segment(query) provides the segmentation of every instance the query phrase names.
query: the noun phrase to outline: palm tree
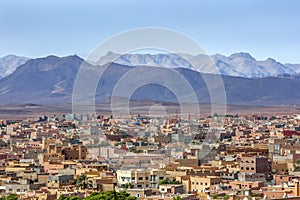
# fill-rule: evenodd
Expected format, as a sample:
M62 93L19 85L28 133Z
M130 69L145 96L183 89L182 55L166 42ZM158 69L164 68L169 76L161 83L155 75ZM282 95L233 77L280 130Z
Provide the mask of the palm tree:
M94 187L93 186L93 183L92 182L86 175L82 174L76 181L76 186L77 190L79 188L84 190L90 188Z

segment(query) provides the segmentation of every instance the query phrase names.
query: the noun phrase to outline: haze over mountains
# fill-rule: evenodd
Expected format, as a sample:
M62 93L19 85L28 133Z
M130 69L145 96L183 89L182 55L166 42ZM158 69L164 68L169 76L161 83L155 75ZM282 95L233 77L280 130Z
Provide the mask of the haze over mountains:
M97 62L98 65L103 65L109 62L114 62L122 65L135 66L154 66L159 67L186 68L195 70L204 73L210 73L217 74L250 78L257 77L262 78L260 77L276 76L285 74L294 75L298 75L300 72L300 64L287 64L285 65L271 58L264 61L258 61L254 58L248 53L235 53L228 57L218 54L209 56L200 54L195 56L186 54L123 54L125 55L116 54L112 52L109 52ZM210 66L214 63L216 67Z
M49 57L28 60L26 63L20 66L11 74L0 80L0 104L19 103L58 104L72 103L72 96L74 81L83 59L77 56L69 56L60 58L55 56L47 56ZM251 105L292 105L296 104L300 105L300 78L296 76L266 77L262 78L250 78L227 76L222 76L226 92L226 100L228 104ZM97 102L107 102L112 96L113 90L118 80L125 74L131 70L137 68L142 72L146 72L150 66L139 66L139 67L124 65L116 63L106 64L108 67L99 83L95 96ZM214 80L218 75L202 73L189 69L185 65L184 67L175 69L187 80L195 92L198 99L199 103L210 103L210 95L209 90L219 89L213 87L208 89L204 80ZM154 84L147 84L138 89L131 97L132 100L142 100L149 99L159 101L166 101L175 102L179 99L168 89L160 85ZM256 63L248 54L238 54L231 56L233 60L251 60ZM167 77L169 71L162 68L157 67L154 75L161 77ZM92 74L96 74L98 69L106 66L96 66L88 64ZM274 61L270 60L262 63L267 64L274 63ZM172 82L176 83L176 80L169 80ZM281 66L280 62L275 64ZM88 84L83 87L90 87Z
M0 58L0 79L9 75L14 72L17 68L18 67L26 62L29 58L12 55L7 55L7 56Z

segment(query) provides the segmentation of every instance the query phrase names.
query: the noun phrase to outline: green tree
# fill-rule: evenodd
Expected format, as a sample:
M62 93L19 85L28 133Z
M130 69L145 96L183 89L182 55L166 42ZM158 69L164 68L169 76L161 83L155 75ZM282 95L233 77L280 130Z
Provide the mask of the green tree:
M297 159L295 163L297 164L294 164L294 170L295 172L299 172L300 170L300 165L299 167L300 163L300 161L298 158L298 161Z
M18 200L18 196L15 194L9 194L6 198L6 200Z
M85 200L135 200L138 198L130 196L126 191L117 192L115 191L108 191L106 192L100 193L96 195L90 196L84 199Z
M183 200L183 198L179 196L175 196L174 198L173 196L173 200Z
M128 150L131 152L136 153L142 153L144 151L134 148L136 147L132 147Z
M80 197L75 196L68 198L63 195L62 194L59 198L59 200L137 200L137 198L135 197L130 196L126 191L117 192L115 191L109 191L100 193L96 192L92 192L90 196L81 199ZM3 200L5 200L4 198Z
M90 188L94 187L93 186L93 183L92 182L86 175L82 174L76 181L76 186L77 190L79 188L84 190Z
M18 196L15 194L8 194L10 195L0 197L0 200L18 200Z
M67 198L66 196L62 194L63 195L59 195L61 196L57 199L60 200L68 200L68 196Z
M229 195L226 195L222 198L227 199L231 198L230 197Z
M169 179L167 179L169 178L165 179L159 182L159 186L160 185L168 184L169 183Z
M91 192L90 197L95 196L101 194L98 192Z

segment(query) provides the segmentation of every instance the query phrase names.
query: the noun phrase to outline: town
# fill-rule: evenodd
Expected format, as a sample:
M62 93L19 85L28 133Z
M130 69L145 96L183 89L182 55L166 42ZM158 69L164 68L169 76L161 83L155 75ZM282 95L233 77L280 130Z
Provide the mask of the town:
M261 116L257 115L247 116L232 115L220 116L216 113L211 116L202 117L190 115L184 116L173 115L159 116L133 115L129 118L118 118L111 115L79 114L73 114L45 116L23 120L0 120L0 193L2 198L31 200L80 199L102 194L125 195L127 199L169 200L178 199L189 200L214 199L300 199L300 193L300 119L300 115Z

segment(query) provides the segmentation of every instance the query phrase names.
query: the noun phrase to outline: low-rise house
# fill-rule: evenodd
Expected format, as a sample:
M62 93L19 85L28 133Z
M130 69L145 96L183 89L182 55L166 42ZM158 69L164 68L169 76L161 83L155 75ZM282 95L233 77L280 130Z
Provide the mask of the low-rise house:
M75 175L68 175L57 174L53 175L49 175L48 178L47 187L50 188L63 188L65 186L69 186L75 183L74 176Z
M136 197L139 198L143 198L150 197L152 194L152 189L150 188L133 188L129 189L126 189L126 192L130 194L130 196Z
M159 189L160 193L165 194L182 194L183 192L183 185L181 184L162 184L164 185L159 185Z
M46 185L43 183L34 183L33 181L26 179L19 179L18 183L17 181L16 181L5 184L5 189L6 193L24 194L24 193L32 190L36 190L40 188L40 187L44 187Z
M117 175L118 185L123 188L125 184L129 184L129 183L134 185L134 187L141 188L158 188L159 182L165 179L166 179L166 174L165 170L149 169L138 167L127 167L129 168L124 168L120 170L117 170Z

